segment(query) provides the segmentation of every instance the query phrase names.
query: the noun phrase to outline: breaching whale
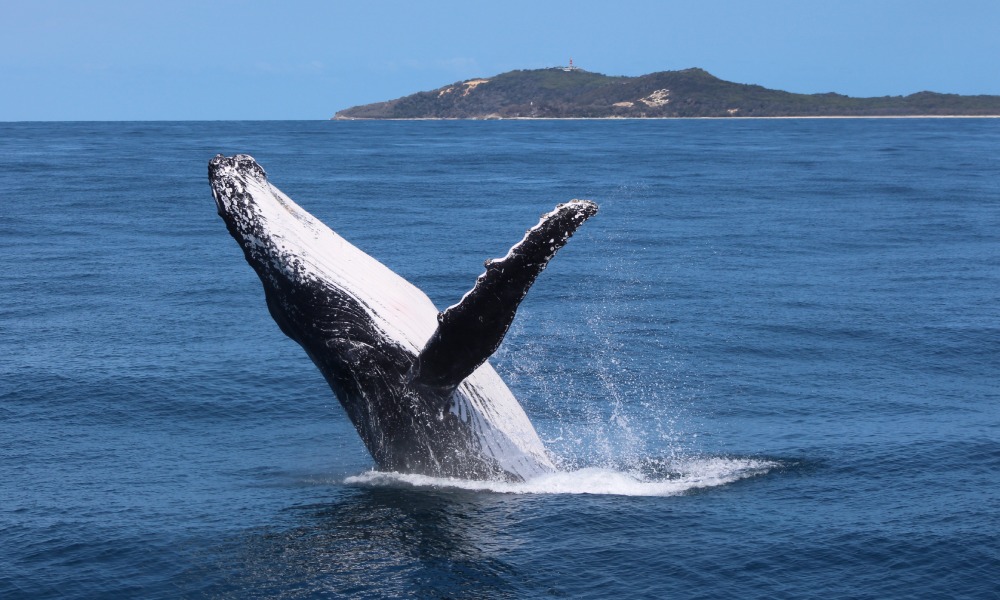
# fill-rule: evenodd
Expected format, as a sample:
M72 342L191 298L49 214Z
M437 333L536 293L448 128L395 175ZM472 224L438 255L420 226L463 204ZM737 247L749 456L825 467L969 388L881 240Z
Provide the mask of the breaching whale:
M503 258L486 260L485 271L459 302L440 313L422 291L338 235L270 183L263 168L249 155L218 156L209 161L209 180L219 214L263 284L267 308L283 333L301 345L325 377L380 470L474 479L524 480L556 469L523 409L487 360L499 346L522 299L540 272L583 222L598 211L596 203L574 199L545 214Z

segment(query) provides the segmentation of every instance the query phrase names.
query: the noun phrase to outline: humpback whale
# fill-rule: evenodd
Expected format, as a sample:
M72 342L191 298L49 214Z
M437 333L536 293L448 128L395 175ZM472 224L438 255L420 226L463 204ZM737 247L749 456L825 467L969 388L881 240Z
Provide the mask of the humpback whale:
M572 199L545 214L504 257L485 261L485 271L459 302L440 312L421 290L342 238L270 183L263 168L249 155L218 156L208 162L209 181L219 214L263 284L266 306L282 332L300 345L323 374L380 470L448 477L519 481L556 470L526 413L487 360L499 346L514 317L516 309L541 271L581 224L598 211L595 202Z

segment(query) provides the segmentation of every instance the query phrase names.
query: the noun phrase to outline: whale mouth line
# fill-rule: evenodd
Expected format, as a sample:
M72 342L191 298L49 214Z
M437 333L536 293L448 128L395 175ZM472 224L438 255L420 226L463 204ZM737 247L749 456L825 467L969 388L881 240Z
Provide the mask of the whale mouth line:
M437 491L474 492L519 495L591 495L652 497L678 496L727 485L742 480L765 475L787 466L784 462L772 459L744 457L698 456L666 462L654 472L644 469L638 470L607 467L587 467L544 474L519 482L462 479L372 470L344 478L342 484L366 488L404 488Z

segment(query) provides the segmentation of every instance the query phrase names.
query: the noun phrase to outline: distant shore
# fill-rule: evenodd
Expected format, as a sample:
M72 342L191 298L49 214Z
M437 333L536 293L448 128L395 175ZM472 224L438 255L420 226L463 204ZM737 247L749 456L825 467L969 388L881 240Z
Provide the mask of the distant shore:
M386 101L338 110L333 119L465 120L524 119L579 119L583 120L705 118L927 118L1000 117L1000 96L982 95L970 96L924 91L904 96L856 98L837 93L801 94L722 80L699 68L653 73L636 77L608 76L579 69L552 68L512 71L487 78L480 77Z

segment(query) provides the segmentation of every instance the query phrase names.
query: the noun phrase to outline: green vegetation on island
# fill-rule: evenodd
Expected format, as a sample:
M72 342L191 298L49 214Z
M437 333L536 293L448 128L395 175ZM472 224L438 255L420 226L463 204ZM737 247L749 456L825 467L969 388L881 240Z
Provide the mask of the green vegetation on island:
M654 73L637 77L607 76L579 68L559 68L512 71L488 78L473 79L388 101L353 107L337 112L333 119L487 119L510 118L672 118L715 117L930 116L1000 116L1000 96L967 96L926 92L903 96L856 98L834 93L816 94L799 94L722 80L699 68Z

